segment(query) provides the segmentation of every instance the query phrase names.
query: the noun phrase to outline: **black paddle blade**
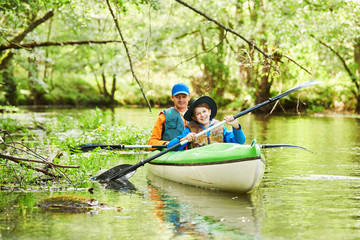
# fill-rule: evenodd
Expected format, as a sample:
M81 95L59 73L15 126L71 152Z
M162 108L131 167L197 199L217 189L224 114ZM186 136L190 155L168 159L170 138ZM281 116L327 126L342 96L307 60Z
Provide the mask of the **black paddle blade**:
M121 172L127 169L133 165L125 164L121 164L123 165L118 165L112 168L97 176L93 178L92 179L92 180L102 182L107 182L109 181L111 177L115 175L116 173ZM135 174L135 170L133 171L131 171L125 174L119 175L119 177L115 179L111 179L112 180L124 181L130 178Z
M70 148L70 152L71 154L83 152L87 152L92 151L97 148L105 149L110 150L119 149L123 149L125 145L114 145L96 144L82 144L84 145L80 145L73 147Z
M284 147L297 148L311 152L311 151L307 149L304 147L294 145L284 144L264 144L259 146L262 148L277 148Z
M99 145L91 144L83 144L85 145L81 145L73 147L70 148L70 154L72 154L84 152L88 152L93 150L98 147L99 147Z

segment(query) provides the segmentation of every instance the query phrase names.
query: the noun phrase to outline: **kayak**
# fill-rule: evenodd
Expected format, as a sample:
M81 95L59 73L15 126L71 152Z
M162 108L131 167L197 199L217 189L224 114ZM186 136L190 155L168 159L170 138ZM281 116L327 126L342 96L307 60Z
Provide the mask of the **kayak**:
M201 147L188 150L176 151L169 152L149 162L148 169L149 174L176 182L196 186L225 191L231 192L244 193L250 192L258 186L262 180L265 168L265 159L260 151L260 147L254 139L251 145L242 145L234 143L217 143L208 145ZM160 152L156 151L153 154Z

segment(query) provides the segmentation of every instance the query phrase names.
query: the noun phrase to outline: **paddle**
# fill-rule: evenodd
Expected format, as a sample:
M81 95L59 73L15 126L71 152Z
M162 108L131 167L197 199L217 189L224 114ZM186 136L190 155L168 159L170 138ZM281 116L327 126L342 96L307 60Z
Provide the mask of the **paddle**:
M75 153L79 151L84 152L86 152L94 150L96 148L106 149L110 150L119 149L127 149L146 148L154 148L158 149L165 148L167 147L164 145L122 145L124 144L116 145L96 144L82 144L84 145L79 145L71 148L70 151L71 153Z
M175 149L188 143L188 140L185 140L167 149L156 154L145 160L143 160L134 165L119 165L112 168L98 176L92 179L95 180L105 182L116 179L125 180L130 178L134 174L136 169L153 160ZM319 81L310 81L305 83L304 83L294 87L275 97L267 100L253 107L243 111L233 116L235 119L248 113L258 109L266 105L276 101L284 97L297 90L320 83ZM225 120L197 134L196 133L196 138L212 130L225 124L226 122Z
M310 152L312 152L304 147L294 145L284 144L263 144L258 146L260 146L260 148L265 148L263 149L270 148L280 148L284 147L297 148L305 150Z

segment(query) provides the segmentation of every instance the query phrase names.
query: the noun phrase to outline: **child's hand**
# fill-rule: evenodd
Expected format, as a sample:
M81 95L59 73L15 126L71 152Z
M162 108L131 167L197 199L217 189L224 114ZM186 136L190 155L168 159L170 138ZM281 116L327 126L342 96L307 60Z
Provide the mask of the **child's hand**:
M181 139L181 141L188 140L188 142L191 142L196 139L196 133L191 133L193 132L190 133L185 137Z
M227 123L228 124L232 126L234 128L238 130L240 127L239 123L234 118L231 114L230 116L225 116L224 119Z

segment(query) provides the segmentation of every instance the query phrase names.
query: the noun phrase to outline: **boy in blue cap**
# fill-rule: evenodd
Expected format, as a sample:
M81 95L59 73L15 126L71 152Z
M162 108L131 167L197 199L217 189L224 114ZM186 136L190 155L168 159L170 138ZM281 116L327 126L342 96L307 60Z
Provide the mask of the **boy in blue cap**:
M174 104L174 107L169 108L160 112L157 120L153 128L152 133L148 142L149 145L167 145L169 141L178 136L182 133L186 124L184 117L183 117L188 108L188 104L190 100L190 93L189 88L186 84L182 83L178 83L173 86L171 98Z

